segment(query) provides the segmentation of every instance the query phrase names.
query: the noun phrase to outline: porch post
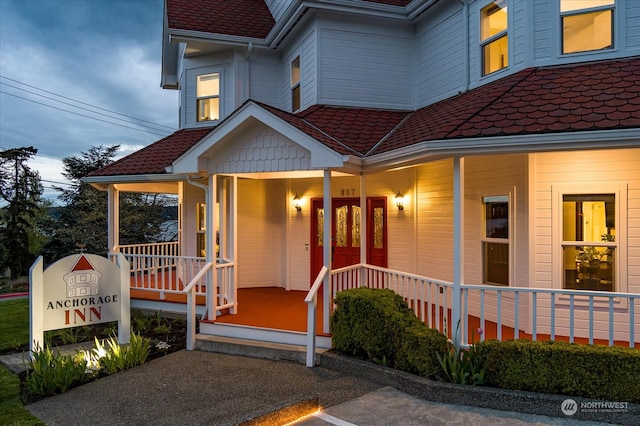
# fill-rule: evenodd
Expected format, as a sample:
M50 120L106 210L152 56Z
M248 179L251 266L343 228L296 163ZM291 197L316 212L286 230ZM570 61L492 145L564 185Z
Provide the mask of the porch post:
M329 322L331 299L330 300L331 290L332 253L333 244L332 243L332 219L331 174L331 169L324 170L323 187L324 225L323 233L324 235L323 248L323 262L328 271L323 282L323 333L329 333Z
M453 170L454 224L453 246L454 250L454 266L451 315L451 323L448 327L455 345L457 348L461 344L460 337L466 342L466 338L458 335L458 339L453 339L454 334L461 319L461 285L464 280L464 158L456 156L453 159Z
M113 183L108 186L108 219L107 217L108 225L108 252L113 253L119 251L119 191Z
M213 267L207 272L206 303L206 308L209 320L215 320L217 314L216 310L217 306L217 281L216 256L216 241L215 237L216 233L216 210L215 206L217 198L217 174L209 175L209 188L206 199L207 208L206 219L206 263L213 263Z
M238 180L237 176L232 176L231 178L229 220L230 242L229 253L233 266L231 270L232 277L231 280L233 295L233 305L230 310L231 315L237 313L237 300L238 278L237 267L238 269L237 260L237 239L238 235L237 222Z
M367 249L368 251L367 234L367 225L368 209L366 189L366 182L365 175L361 173L359 177L360 193L360 205L361 209L360 226L360 264L368 264L368 256ZM366 281L367 277L366 269L362 268L360 278L359 287L366 287L367 285Z

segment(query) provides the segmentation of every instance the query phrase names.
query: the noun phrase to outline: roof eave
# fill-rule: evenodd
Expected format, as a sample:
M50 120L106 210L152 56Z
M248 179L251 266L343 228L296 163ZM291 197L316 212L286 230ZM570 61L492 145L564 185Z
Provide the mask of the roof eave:
M496 154L528 153L592 149L609 149L635 147L640 146L640 133L637 128L623 129L536 134L492 137L456 139L447 139L424 141L388 152L373 155L363 160L363 168L368 173L385 169L408 166L427 161L433 161L454 156L466 156Z

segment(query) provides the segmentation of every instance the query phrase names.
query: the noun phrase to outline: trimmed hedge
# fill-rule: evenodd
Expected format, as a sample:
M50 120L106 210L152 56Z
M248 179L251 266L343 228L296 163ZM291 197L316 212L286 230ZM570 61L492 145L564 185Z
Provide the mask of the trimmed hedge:
M356 288L338 293L335 300L337 308L331 319L331 330L334 348L341 353L362 357L381 364L388 365L410 372L434 378L440 368L434 351L440 351L441 356L447 349L447 338L437 331L428 328L415 315L400 295L390 290L384 289Z
M568 395L613 401L640 402L640 351L636 349L590 345L571 344L562 342L517 340L499 342L495 340L478 343L477 348L482 361L487 365L486 385L509 389Z

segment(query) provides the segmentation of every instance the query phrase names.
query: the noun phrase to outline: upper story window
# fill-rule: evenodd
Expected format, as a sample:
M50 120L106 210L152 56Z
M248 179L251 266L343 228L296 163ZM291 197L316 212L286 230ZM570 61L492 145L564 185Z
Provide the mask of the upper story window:
M510 266L509 217L509 195L502 195L500 196L491 196L483 197L484 223L484 235L482 240L483 272L483 283L489 284L509 286Z
M507 67L508 65L508 41L507 28L508 24L507 5L507 0L497 0L488 5L481 10L480 34L481 42L482 66L482 74L487 75Z
M301 75L300 66L300 56L297 56L291 63L291 99L292 111L294 112L300 109L301 103L301 98L300 79Z
M199 122L220 120L220 73L213 73L211 74L201 75L197 76L196 85L197 111L197 121Z
M613 48L613 25L615 0L560 0L560 12L562 35L562 53L567 54Z

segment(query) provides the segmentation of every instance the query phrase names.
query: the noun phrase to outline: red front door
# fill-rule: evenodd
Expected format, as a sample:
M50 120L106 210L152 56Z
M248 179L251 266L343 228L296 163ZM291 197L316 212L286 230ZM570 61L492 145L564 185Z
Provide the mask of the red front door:
M360 263L360 225L361 211L359 198L340 198L332 200L332 268L336 269L355 264ZM367 200L368 204L367 227L368 263L375 265L386 267L387 263L386 222L386 198L371 198ZM311 260L311 281L315 280L323 264L324 222L323 199L312 199Z

